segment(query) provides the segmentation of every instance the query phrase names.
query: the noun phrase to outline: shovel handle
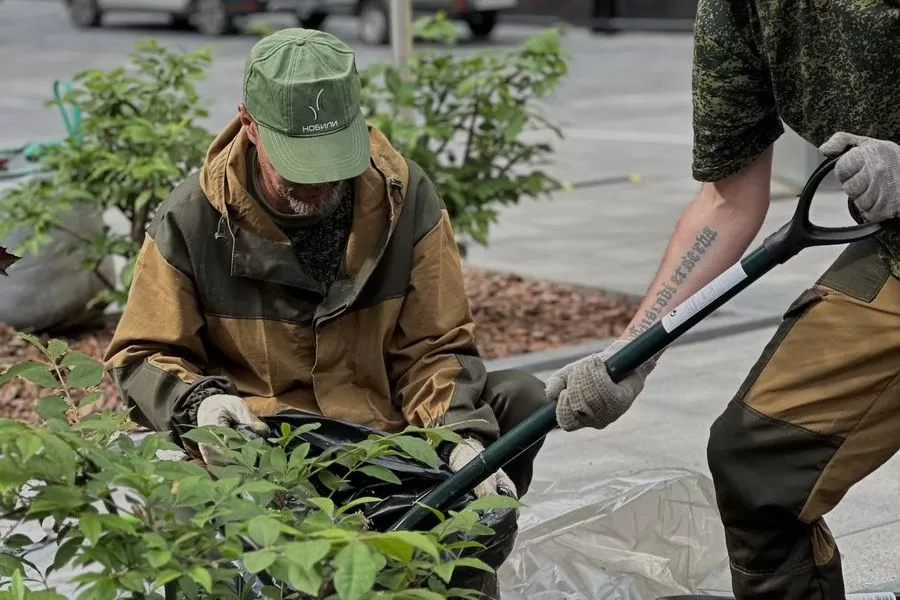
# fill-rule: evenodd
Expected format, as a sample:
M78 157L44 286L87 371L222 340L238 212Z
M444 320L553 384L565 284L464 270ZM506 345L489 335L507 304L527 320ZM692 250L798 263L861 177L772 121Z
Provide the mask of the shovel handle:
M846 227L824 227L813 225L809 219L811 203L817 189L839 157L824 160L810 177L801 193L797 207L791 220L764 240L759 247L687 299L606 361L607 370L614 381L620 381L635 369L655 356L692 327L770 270L810 246L843 244L866 239L880 230L879 224L868 224ZM539 441L557 426L555 402L544 406L490 445L476 458L422 498L420 504L442 511L507 463ZM432 513L422 506L414 506L392 526L390 530L413 529Z

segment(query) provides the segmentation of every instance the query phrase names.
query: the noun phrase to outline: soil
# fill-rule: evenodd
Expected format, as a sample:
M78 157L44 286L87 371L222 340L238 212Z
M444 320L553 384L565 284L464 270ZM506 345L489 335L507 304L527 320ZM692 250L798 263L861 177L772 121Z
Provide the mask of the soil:
M477 327L477 343L483 359L493 359L582 343L617 335L624 329L637 307L636 299L589 288L531 279L512 274L467 268L465 272L465 285ZM42 393L36 385L17 378L0 387L0 416L31 422L39 420L32 407ZM38 335L45 345L52 336L66 340L72 348L82 351L101 361L116 324L109 323L103 326L85 330ZM26 360L43 360L39 350L17 337L16 330L0 323L0 368ZM108 374L102 386L103 396L86 410L101 410L117 408L121 403Z

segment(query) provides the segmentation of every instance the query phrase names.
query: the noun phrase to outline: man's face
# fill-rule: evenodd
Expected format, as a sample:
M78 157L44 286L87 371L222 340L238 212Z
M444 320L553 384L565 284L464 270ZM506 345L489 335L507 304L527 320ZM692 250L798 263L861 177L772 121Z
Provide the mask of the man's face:
M304 184L288 181L279 175L265 153L260 141L258 127L242 104L239 108L242 123L247 131L250 141L255 145L264 185L267 191L277 197L269 200L278 200L298 215L311 216L330 213L339 203L346 189L350 182L342 181L317 184Z

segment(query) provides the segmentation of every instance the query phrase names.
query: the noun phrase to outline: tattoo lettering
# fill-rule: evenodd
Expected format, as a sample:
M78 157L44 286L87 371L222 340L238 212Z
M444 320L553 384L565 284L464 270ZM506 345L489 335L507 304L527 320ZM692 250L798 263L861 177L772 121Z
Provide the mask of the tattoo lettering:
M629 333L632 337L636 337L651 327L666 310L676 293L678 287L686 281L690 273L703 258L718 236L716 231L707 226L697 235L691 247L684 253L667 282L664 282L656 294L654 303L646 310L640 322L629 327Z

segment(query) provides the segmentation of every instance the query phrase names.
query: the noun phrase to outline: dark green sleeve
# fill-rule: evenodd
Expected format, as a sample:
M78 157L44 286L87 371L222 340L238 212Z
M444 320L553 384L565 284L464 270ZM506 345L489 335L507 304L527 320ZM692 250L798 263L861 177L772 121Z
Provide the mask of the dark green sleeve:
M748 165L777 139L783 131L770 81L766 56L761 50L755 14L751 6L752 0L699 0L695 24L692 87L694 144L693 157L693 177L699 181L707 182L720 180Z

